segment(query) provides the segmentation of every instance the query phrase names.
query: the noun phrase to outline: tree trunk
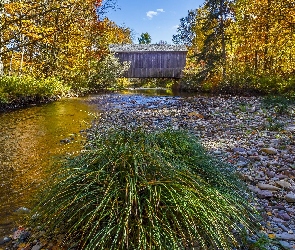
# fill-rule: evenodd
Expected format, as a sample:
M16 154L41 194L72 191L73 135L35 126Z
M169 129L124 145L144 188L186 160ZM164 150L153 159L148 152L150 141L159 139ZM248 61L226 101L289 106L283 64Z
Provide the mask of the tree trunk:
M12 66L13 58L13 54L12 52L11 56L9 68L9 75L13 74L12 73Z
M2 52L2 48L0 48L0 76L4 75L4 67L2 59L2 54L1 56Z
M224 79L226 76L226 50L225 33L224 21L226 18L226 12L224 8L224 0L220 0L220 23L221 37L222 61L222 74Z
M0 0L0 75L1 77L4 73L4 67L2 57L3 49L4 51L3 44L3 39L2 35L3 36L2 32L3 28L2 22L2 18L4 14L4 2L3 2Z
M22 33L21 38L22 47L21 52L21 58L19 71L19 75L22 75L23 69L24 54L25 53L24 44L23 46L24 42L24 36Z
M269 38L270 24L271 6L271 0L267 0L266 20L266 26L265 24L266 31L265 35L264 48L264 70L265 72L269 70L270 68L270 59L268 54L269 54L268 48L269 46Z

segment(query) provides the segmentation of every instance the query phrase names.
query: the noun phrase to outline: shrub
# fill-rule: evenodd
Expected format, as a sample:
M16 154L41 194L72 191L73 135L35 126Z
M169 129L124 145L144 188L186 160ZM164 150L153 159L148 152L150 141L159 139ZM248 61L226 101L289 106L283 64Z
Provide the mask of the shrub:
M122 76L125 71L128 71L130 64L129 62L125 62L121 63L118 58L117 58L112 54L108 54L108 55L101 59L100 61L92 63L92 71L90 74L88 82L90 89L100 90L110 88L115 88L120 84L118 80Z
M106 134L97 135L90 143L88 149L79 155L66 161L61 168L57 176L42 195L42 201L37 208L40 220L48 226L50 231L60 230L68 236L78 240L80 249L189 249L193 246L197 246L201 249L230 249L236 242L236 232L247 229L252 230L256 225L255 214L248 202L244 187L230 167L210 157L192 135L186 132L168 130L160 132L146 132L139 129L134 131L125 130L115 131L110 131Z
M0 103L2 99L7 103L13 101L26 98L37 98L41 99L44 98L48 98L59 95L64 95L68 90L69 92L69 87L65 85L62 81L56 78L37 79L33 77L29 76L0 76L0 86L1 94L2 98L0 98Z

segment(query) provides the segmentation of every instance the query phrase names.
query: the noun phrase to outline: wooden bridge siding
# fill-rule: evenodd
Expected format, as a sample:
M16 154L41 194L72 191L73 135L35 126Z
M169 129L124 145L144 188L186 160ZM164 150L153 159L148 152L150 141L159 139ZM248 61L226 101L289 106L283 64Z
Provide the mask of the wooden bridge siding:
M131 61L131 66L128 72L126 72L125 76L131 78L146 78L150 77L161 78L168 77L176 78L180 78L182 74L182 71L185 65L186 55L187 51L153 51L149 52L143 51L145 52L116 52L116 55L122 63L124 61Z

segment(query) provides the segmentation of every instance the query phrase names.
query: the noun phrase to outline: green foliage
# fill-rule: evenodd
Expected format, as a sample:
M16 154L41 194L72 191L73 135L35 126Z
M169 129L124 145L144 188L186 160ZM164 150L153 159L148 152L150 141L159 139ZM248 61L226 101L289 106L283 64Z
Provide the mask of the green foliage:
M146 33L142 33L140 37L138 39L139 44L150 44L151 42L151 37L149 33L147 31Z
M236 233L244 230L256 230L256 217L245 192L244 186L229 166L214 159L207 154L195 137L186 132L168 130L160 132L146 132L139 129L134 131L130 130L109 131L105 133L97 134L90 142L88 147L79 155L66 161L53 181L41 196L42 201L37 208L39 218L48 228L51 233L58 230L79 243L81 249L178 249L192 249L193 244L201 249L232 249L232 245L237 245L236 238Z
M8 93L5 92L3 88L1 88L0 91L0 104L3 103L8 103L9 102L8 99Z
M171 88L175 81L174 79L160 78L138 78L136 79L131 79L130 81L130 85L135 88L141 88L139 87L150 88L159 88L157 87L166 88Z
M276 76L264 76L257 78L257 87L265 94L281 94L290 93L292 90L294 94L295 86L295 77L293 76L287 77L283 77L278 75Z
M196 22L197 10L190 10L189 12L188 10L188 15L185 17L180 19L180 24L177 28L177 34L173 36L172 40L174 44L184 44L188 46L190 46L193 44L193 40L196 35L194 31L194 27L196 24Z
M116 58L113 54L109 54L104 57L104 58L97 62L93 62L93 68L88 80L88 85L90 89L99 90L97 89L117 88L121 85L120 82L119 78L122 77L124 72L128 71L130 64L129 62L125 62L121 63L118 58Z
M0 77L0 102L4 103L8 103L17 100L28 98L40 98L38 99L54 97L58 95L61 96L65 95L69 91L69 87L64 84L63 82L56 78L37 79L33 77L29 76L4 76L6 75Z
M264 129L271 131L281 131L283 129L284 125L284 124L280 122L277 118L269 117L266 120L266 121L263 128Z
M265 108L269 109L273 109L274 113L280 115L288 113L289 108L290 106L295 104L295 98L292 96L285 96L281 95L277 96L267 95L269 96L264 97L262 102L262 106Z
M216 74L212 74L205 80L203 80L198 77L198 73L191 73L185 70L185 75L182 80L183 88L202 92L221 93L231 94L252 95L279 95L288 97L293 98L295 97L295 77L289 76L284 77L280 76L262 76L254 75L251 71L242 72L236 68L228 70L226 77L223 79Z

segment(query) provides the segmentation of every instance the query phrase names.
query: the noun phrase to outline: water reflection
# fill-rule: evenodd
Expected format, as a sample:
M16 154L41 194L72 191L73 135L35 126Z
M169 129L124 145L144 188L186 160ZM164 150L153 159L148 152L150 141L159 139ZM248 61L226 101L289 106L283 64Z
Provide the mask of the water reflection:
M15 217L14 211L20 207L30 207L31 203L31 199L44 179L49 178L48 170L55 157L68 153L78 151L81 147L81 141L85 139L80 135L79 131L89 127L90 123L94 119L95 107L85 103L82 99L68 99L57 102L1 114L0 115L0 220L0 236L10 233L10 229L18 222ZM72 138L71 143L67 144L63 144L59 141L66 138Z

